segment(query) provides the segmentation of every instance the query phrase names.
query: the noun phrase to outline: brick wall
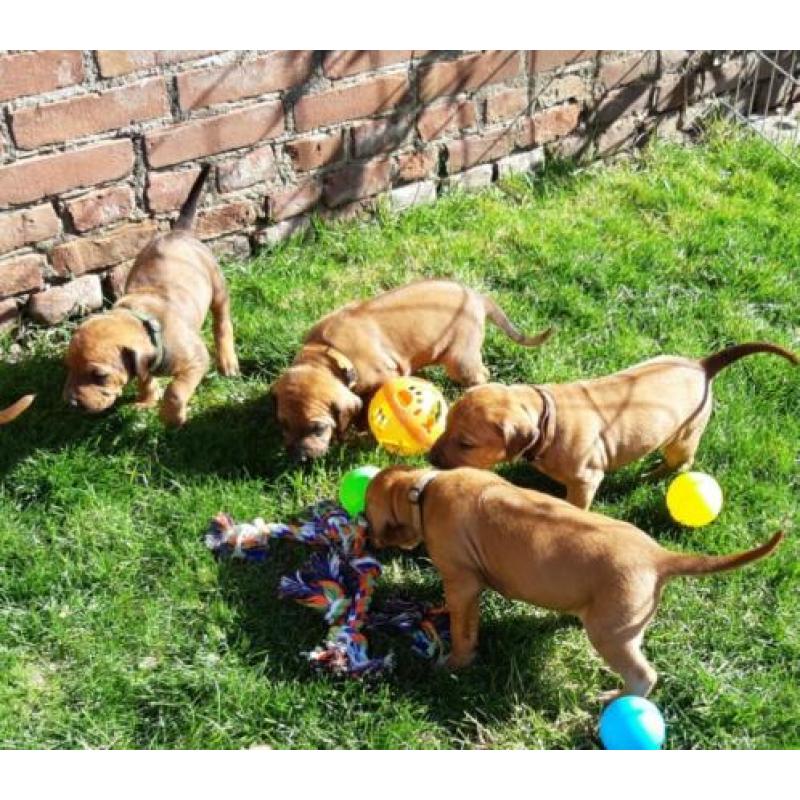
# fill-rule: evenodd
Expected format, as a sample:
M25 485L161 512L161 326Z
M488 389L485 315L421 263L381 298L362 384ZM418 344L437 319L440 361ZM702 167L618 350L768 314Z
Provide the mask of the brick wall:
M693 109L712 94L732 91L744 63L742 56L696 51L404 51L43 51L0 54L0 328L16 325L22 314L47 325L95 308L119 293L133 257L155 231L167 229L203 161L214 165L197 230L219 255L245 256L256 246L274 243L307 225L310 211L337 218L368 212L384 197L396 208L433 200L444 186L480 187L509 172L536 168L548 153L599 158L643 141L656 128L676 134Z

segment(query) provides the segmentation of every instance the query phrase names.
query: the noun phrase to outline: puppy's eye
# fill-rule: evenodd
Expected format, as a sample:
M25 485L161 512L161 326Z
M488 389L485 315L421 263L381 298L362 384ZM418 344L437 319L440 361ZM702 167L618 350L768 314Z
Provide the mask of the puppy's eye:
M92 379L93 383L103 386L107 384L109 376L107 373L99 371L94 371L92 374Z
M460 440L459 442L459 446L463 449L472 449L476 446L474 443L464 440Z
M313 423L309 429L309 435L315 436L319 436L324 435L328 428L327 424L323 422L316 422L318 423Z

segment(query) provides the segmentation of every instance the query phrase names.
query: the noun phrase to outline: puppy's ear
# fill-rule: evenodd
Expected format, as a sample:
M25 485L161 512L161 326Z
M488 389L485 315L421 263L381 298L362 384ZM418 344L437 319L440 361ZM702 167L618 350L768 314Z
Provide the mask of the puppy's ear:
M416 547L421 541L421 537L417 532L405 525L389 524L384 527L380 539L380 547L395 547L406 550L410 550Z
M146 365L143 364L144 359L140 357L139 353L135 350L126 346L121 348L121 358L123 366L128 373L129 381L135 377L143 379L146 377Z
M355 418L361 411L363 407L363 402L360 397L342 385L341 389L333 403L331 409L336 425L337 433L341 438Z
M531 426L530 421L517 420L504 422L500 427L503 437L507 456L510 460L518 457L519 455L533 447L539 436L539 431Z

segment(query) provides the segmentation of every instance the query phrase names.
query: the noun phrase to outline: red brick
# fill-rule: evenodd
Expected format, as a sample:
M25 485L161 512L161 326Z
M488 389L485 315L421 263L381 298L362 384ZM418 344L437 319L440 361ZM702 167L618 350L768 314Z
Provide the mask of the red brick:
M146 134L145 142L148 161L151 166L158 167L174 164L221 152L251 145L264 139L279 136L284 130L283 107L281 101L264 103L248 108L175 126Z
M413 51L409 50L336 50L328 52L323 61L323 71L326 77L334 79L352 75L409 60L412 56Z
M537 86L536 97L537 103L542 106L547 106L571 100L576 100L582 104L592 96L592 78L583 76L579 74L572 74L556 77L549 76Z
M743 65L741 61L736 60L727 62L704 73L702 79L702 95L712 94L717 94L732 91L739 85L740 79L744 83L746 76Z
M12 115L12 132L17 146L24 149L32 149L45 144L68 141L82 136L125 127L134 122L166 115L170 110L163 80L157 77L140 83L115 89L99 94L86 95L59 102L22 109Z
M295 51L275 51L248 62L190 71L182 73L177 77L180 105L183 110L197 109L215 104L253 97L291 87L303 82L309 77L313 66L313 50Z
M690 56L695 51L687 50L660 50L659 53L662 70L667 71L677 70L685 65Z
M251 186L257 183L274 180L277 175L277 171L271 146L263 146L234 161L219 165L217 171L217 183L220 192L225 193Z
M601 157L610 155L622 149L627 149L636 143L639 133L639 122L635 116L626 116L614 122L597 137L597 155Z
M0 168L0 207L34 201L47 196L59 194L70 189L92 186L127 176L133 167L133 151L130 139L124 139L62 153L19 161Z
M610 88L628 85L638 79L655 74L656 60L653 53L646 51L631 55L621 60L605 63L599 70L599 81L606 88Z
M509 153L513 144L512 139L506 130L486 135L478 135L456 140L447 143L448 160L447 158L448 172L452 173L459 172L475 165L495 160Z
M399 182L417 182L434 175L437 165L437 154L434 149L427 151L420 151L404 154L398 157L398 161L397 178Z
M606 125L623 116L647 111L650 105L651 87L633 84L607 93L599 103L596 110L596 118L601 124Z
M0 216L0 253L8 252L30 244L48 239L60 233L61 225L51 205L45 204Z
M43 256L36 254L28 254L0 262L0 297L6 297L30 291L40 290L44 285L43 276L46 260Z
M115 221L129 217L135 205L134 195L131 189L125 186L119 186L98 191L66 203L66 207L76 230L83 232L109 224Z
M353 127L352 135L353 157L358 158L363 158L395 149L409 134L413 129L413 123L410 117L396 119L384 119L366 122Z
M519 51L506 51L498 50L475 54L459 58L452 61L434 63L420 68L420 99L424 102L440 96L456 94L460 92L473 91L490 84L506 81L520 74Z
M535 114L524 122L517 137L517 144L522 147L545 144L570 133L577 127L580 116L580 105L576 103L568 103L559 106L555 106L539 112Z
M351 164L325 176L323 195L325 204L330 207L335 207L351 201L369 197L388 188L390 184L391 170L391 162L387 159L377 159L363 164Z
M100 278L96 275L86 275L59 286L55 287L43 292L32 295L28 304L28 311L34 321L50 325L58 324L74 314L81 314L99 309L102 305L102 294Z
M257 215L254 205L248 201L239 201L217 206L200 214L195 227L195 234L202 239L209 239L245 229L254 223Z
M158 229L154 221L146 221L141 223L126 225L104 236L92 239L87 238L75 239L54 248L51 255L54 271L60 276L78 275L122 262L135 257L142 248L154 237Z
M176 50L156 51L150 50L128 51L105 51L101 50L96 52L100 73L104 77L114 77L136 71L158 66L163 66L184 61L194 60L216 52L212 50Z
M16 326L20 319L20 314L17 302L14 298L9 298L5 300L0 300L0 332L8 331Z
M655 110L660 113L678 108L691 99L691 84L685 75L669 75L662 78L655 87L654 102Z
M159 213L170 211L179 208L187 198L193 184L200 172L199 166L187 170L164 172L152 172L148 173L147 197L148 207L152 212Z
M0 101L28 95L34 95L79 83L83 80L84 74L81 51L35 51L35 52L15 54L0 57Z
M511 88L488 97L486 107L486 120L489 124L516 117L525 111L528 105L528 93L526 88Z
M267 199L268 210L270 219L274 221L279 221L293 217L310 209L316 205L322 194L322 185L318 180L310 179L298 185L277 190L269 195Z
M422 139L428 141L444 135L475 127L477 123L476 109L473 100L466 101L446 100L431 105L425 108L420 112L417 122L417 129Z
M394 108L410 99L408 78L404 75L389 75L368 80L354 86L301 97L296 103L294 110L296 127L299 132L343 121L374 115Z
M294 165L296 171L306 171L337 162L343 157L344 151L343 145L344 141L342 131L327 135L295 140L286 144L285 148Z
M590 60L595 58L598 52L597 50L536 50L529 51L528 62L530 72L542 72L563 66L568 66Z

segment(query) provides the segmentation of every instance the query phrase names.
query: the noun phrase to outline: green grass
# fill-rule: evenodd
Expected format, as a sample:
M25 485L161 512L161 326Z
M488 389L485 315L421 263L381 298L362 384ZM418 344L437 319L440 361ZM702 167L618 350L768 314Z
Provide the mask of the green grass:
M376 649L395 648L399 668L385 680L364 683L316 677L299 654L318 643L324 628L314 613L274 598L278 578L305 555L285 545L267 565L216 564L200 540L209 518L222 508L238 517L283 520L316 498L334 495L340 475L353 464L391 462L366 438L356 437L305 472L287 463L265 401L267 385L292 358L302 334L318 316L345 302L424 276L452 276L493 294L517 323L531 331L556 324L558 335L540 350L523 350L490 329L484 355L497 381L563 381L610 372L660 353L703 355L732 342L762 338L800 348L800 173L768 145L721 128L694 150L658 144L636 161L578 172L557 164L533 180L518 178L475 196L452 195L400 217L383 214L376 223L316 227L312 237L239 264L227 264L243 378L229 381L211 373L194 398L190 423L180 431L163 430L155 414L137 414L128 405L100 418L85 418L61 405L62 355L72 326L30 333L18 362L0 367L0 406L29 390L39 394L34 408L0 435L0 747L370 747L375 748L596 747L597 692L617 684L593 653L577 622L489 594L483 600L481 653L475 666L456 676L433 670L409 655L403 642L375 641ZM668 721L670 748L800 746L800 602L797 533L793 532L774 557L737 573L671 583L644 648L661 676L654 697ZM782 526L789 530L798 510L799 372L766 354L742 361L717 377L715 412L699 450L697 467L718 476L728 498L720 519L704 530L681 530L665 516L662 484L640 481L651 459L608 477L595 510L635 522L668 547L720 554L757 544ZM383 554L387 569L380 590L438 600L441 584L424 554ZM524 467L503 470L513 481L558 491ZM455 399L458 390L436 370L429 373Z

